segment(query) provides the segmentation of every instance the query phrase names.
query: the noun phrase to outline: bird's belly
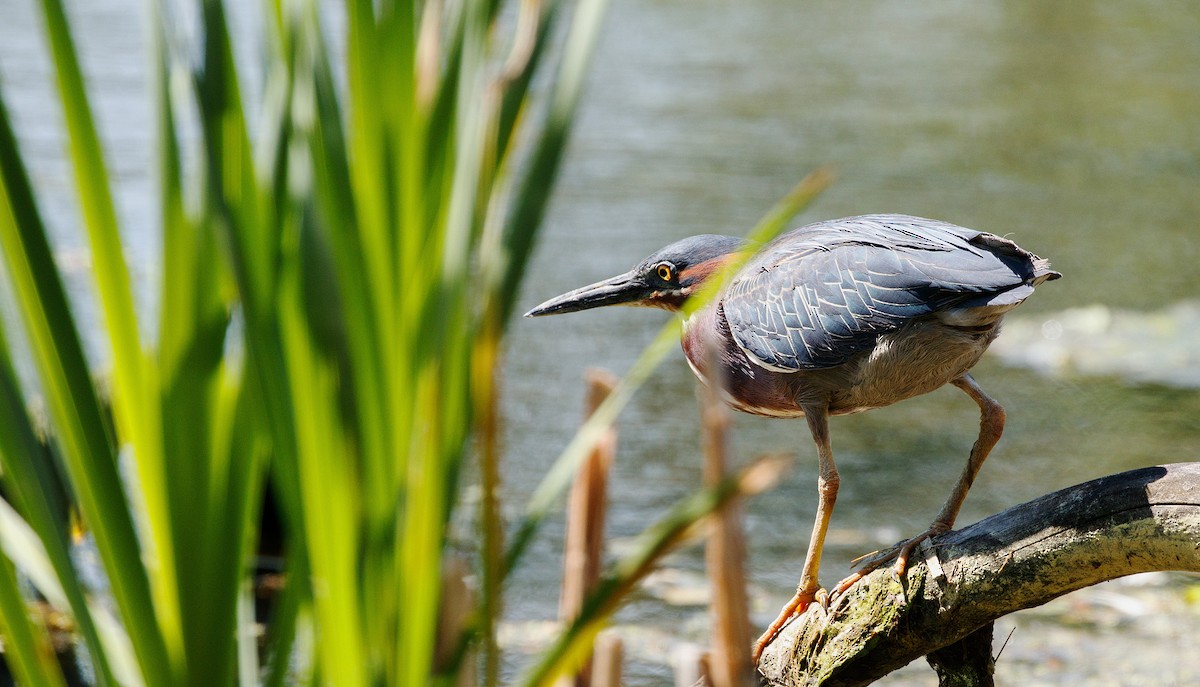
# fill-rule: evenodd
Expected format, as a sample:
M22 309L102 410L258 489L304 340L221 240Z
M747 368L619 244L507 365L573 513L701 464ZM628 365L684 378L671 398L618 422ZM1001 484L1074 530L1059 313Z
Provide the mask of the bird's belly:
M965 329L947 326L935 321L918 322L891 334L881 336L874 347L847 364L846 384L830 395L830 411L835 414L846 414L888 405L933 391L966 373L976 364L998 333L998 326L981 329Z

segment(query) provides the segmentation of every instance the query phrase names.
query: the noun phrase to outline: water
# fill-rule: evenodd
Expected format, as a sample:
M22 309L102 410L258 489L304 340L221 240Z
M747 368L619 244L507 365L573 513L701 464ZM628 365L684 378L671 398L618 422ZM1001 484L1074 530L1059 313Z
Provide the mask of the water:
M818 165L833 164L840 177L797 222L871 212L906 212L1004 234L1053 261L1065 278L1045 285L1017 314L1035 320L1068 308L1095 304L1151 312L1200 294L1200 80L1200 5L1187 2L1059 3L1036 2L724 2L713 0L614 0L562 178L521 300L524 306L623 270L668 242L695 233L743 233L801 176ZM1200 393L1126 381L1119 375L1048 377L987 359L976 369L977 380L1010 411L1007 432L967 498L960 525L1043 493L1112 472L1149 464L1195 459L1200 440ZM942 504L974 438L978 411L962 393L948 388L901 405L832 421L834 451L843 480L821 580L832 584L857 554L923 529ZM512 518L572 433L582 412L582 370L597 365L622 374L666 318L660 311L611 309L513 324L508 346L505 493ZM139 3L129 0L73 4L98 113L129 234L126 246L147 310L158 271L153 223L152 130ZM666 362L622 418L608 529L616 548L700 484L694 382L680 354ZM755 620L767 622L797 582L816 500L814 452L804 423L738 417L733 452L739 464L768 451L794 454L794 471L776 490L749 503L746 519ZM0 0L0 64L7 93L79 304L87 276L86 251L75 221L57 114L32 3ZM702 607L671 605L646 591L615 618L631 639L626 685L662 684L670 673L662 661L680 637L703 641L707 629ZM509 589L511 633L519 637L555 614L562 524L550 523ZM1034 625L1014 635L1008 656L1025 656L1047 638ZM673 555L667 566L688 574L703 570L699 550ZM928 674L915 670L890 684L929 684ZM514 650L506 670L515 674L525 659ZM1117 661L1098 648L1087 661ZM1052 666L1030 679L1055 680Z

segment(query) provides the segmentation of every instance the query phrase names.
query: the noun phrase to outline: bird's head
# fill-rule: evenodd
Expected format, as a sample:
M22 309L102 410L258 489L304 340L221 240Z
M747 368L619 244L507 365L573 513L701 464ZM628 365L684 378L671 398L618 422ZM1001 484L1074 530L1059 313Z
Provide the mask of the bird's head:
M546 301L525 314L530 317L573 312L604 306L619 305L659 307L671 311L678 311L689 296L708 278L716 273L725 262L745 245L742 239L718 235L699 235L680 240L652 254L628 272L569 292Z

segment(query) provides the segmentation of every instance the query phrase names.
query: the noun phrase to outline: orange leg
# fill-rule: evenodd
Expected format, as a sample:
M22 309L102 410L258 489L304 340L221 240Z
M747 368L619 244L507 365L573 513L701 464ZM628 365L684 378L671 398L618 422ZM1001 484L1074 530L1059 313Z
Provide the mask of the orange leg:
M954 488L937 517L925 532L882 552L869 554L854 562L863 562L862 567L836 585L833 592L834 597L842 593L860 579L894 557L896 561L894 567L895 576L902 578L907 570L909 557L919 544L926 539L947 532L952 528L968 492L985 460L1000 438L1004 428L1005 412L1001 405L985 393L969 373L951 382L966 393L979 405L981 414L979 435L971 450L970 456Z
M814 601L828 606L828 595L820 586L817 578L824 541L836 499L840 479L833 459L829 438L827 406L805 409L805 413L813 439L817 446L819 466L818 489L818 509L797 592L762 636L758 639L753 650L753 661L757 663L762 651L774 638L792 617L801 613Z

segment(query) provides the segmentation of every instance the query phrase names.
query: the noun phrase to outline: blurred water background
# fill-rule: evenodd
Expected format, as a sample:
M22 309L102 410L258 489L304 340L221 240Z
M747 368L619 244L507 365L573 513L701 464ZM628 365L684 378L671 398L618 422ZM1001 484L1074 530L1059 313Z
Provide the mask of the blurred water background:
M1196 459L1200 440L1200 316L1200 21L1200 5L1192 2L995 2L614 0L560 185L524 289L527 305L621 271L670 241L697 233L742 234L801 176L818 165L834 165L839 179L796 223L870 212L899 212L933 217L1008 236L1052 261L1065 278L1046 285L1012 317L1012 326L975 372L980 383L1009 410L1007 430L965 503L960 525L1061 487L1137 466ZM997 670L1011 684L1191 684L1200 680L1200 659L1191 648L1200 623L1188 577L1157 576L1094 590L1000 622L997 641L1016 628ZM821 578L830 585L842 576L850 558L924 529L947 495L976 433L978 409L962 394L950 388L893 407L832 421L833 443L842 482ZM653 310L611 309L513 324L507 357L505 498L513 518L581 419L583 370L593 365L624 373L666 317ZM159 266L143 7L134 0L90 0L72 8L126 227L126 250L148 313ZM620 453L613 477L609 530L613 551L701 481L694 379L679 353L660 370L620 421ZM0 0L0 74L55 235L58 257L72 269L75 306L94 322L97 315L86 295L89 265L73 209L50 71L30 1ZM814 451L804 423L737 417L733 450L740 463L764 452L791 452L796 466L782 486L750 503L746 513L753 612L760 625L771 618L797 582L816 502ZM694 549L680 553L615 620L630 641L626 685L658 685L670 680L669 656L678 641L706 637L702 554ZM509 590L509 674L556 613L562 524L550 524ZM884 685L936 685L931 672L919 665L883 680Z

